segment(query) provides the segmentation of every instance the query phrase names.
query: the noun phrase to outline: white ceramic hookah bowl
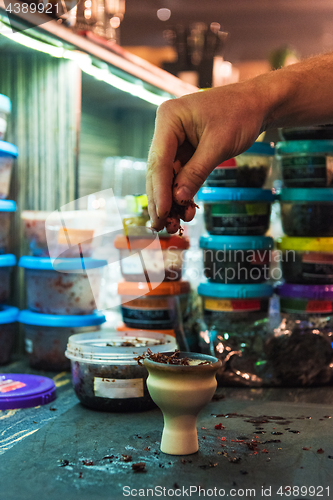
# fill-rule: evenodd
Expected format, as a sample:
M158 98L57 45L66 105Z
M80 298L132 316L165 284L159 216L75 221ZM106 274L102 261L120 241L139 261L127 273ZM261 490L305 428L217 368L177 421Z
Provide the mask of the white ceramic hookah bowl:
M217 386L216 373L222 364L217 358L203 354L180 352L179 357L193 359L193 364L187 365L164 364L147 359L143 361L149 373L147 381L147 386L152 399L162 411L164 418L164 426L160 448L163 453L174 455L186 455L196 453L199 449L196 423L198 414L212 398ZM205 364L194 364L194 363L209 362Z

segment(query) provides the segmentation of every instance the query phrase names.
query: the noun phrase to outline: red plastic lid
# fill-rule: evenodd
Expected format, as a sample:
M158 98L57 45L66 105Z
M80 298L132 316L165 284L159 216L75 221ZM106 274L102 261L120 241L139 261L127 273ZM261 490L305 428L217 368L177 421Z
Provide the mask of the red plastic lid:
M132 333L134 332L137 337L140 338L140 332L146 330L127 327L124 323L120 323L117 327L117 331L123 332L127 331ZM175 332L173 329L157 330L154 329L154 332L172 336L173 337L175 337Z
M159 250L160 248L163 250L173 247L185 250L189 248L189 242L188 238L182 237L175 235L169 237L149 238L137 238L133 237L127 238L123 235L118 235L115 239L114 244L115 248L122 250L142 250L149 246L149 250Z
M152 282L151 283L135 282L122 281L118 283L118 294L121 295L135 296L136 297L145 295L150 296L169 296L177 295L186 294L190 292L190 283L186 281L163 282L159 284Z
M231 158L231 159L225 161L218 165L216 168L226 168L237 167L237 164L235 158Z

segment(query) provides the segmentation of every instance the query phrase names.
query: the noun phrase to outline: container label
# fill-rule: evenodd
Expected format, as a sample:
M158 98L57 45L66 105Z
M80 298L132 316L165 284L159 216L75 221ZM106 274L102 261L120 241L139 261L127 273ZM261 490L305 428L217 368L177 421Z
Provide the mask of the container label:
M240 312L259 311L261 310L261 305L260 300L256 299L232 300L225 300L221 299L206 298L204 301L204 307L206 310L220 312L218 311L229 312L236 311Z
M94 392L95 396L100 397L111 399L118 399L139 398L144 396L144 384L142 378L134 379L118 379L94 377Z
M317 252L310 252L306 253L303 253L302 260L302 274L304 278L320 279L322 282L322 279L333 279L333 254L328 254Z
M281 162L283 171L283 178L289 185L293 184L297 185L301 182L302 185L317 186L330 186L333 179L333 172L332 157L327 156L323 155L299 155L284 157Z
M205 205L205 216L207 228L211 227L215 234L223 234L227 228L228 234L236 233L234 234L260 234L264 234L268 227L270 212L270 203L237 203L221 204L217 203L210 205Z
M31 339L25 338L25 348L26 352L30 354L33 353L33 343Z
M143 272L143 268L142 263L140 257L138 253L129 256L125 258L121 259L121 265L123 273L128 275L129 274L142 274Z
M329 313L333 311L332 302L323 300L310 300L302 299L286 298L280 297L280 307L282 312L297 313Z
M13 391L17 389L22 388L26 386L27 385L22 382L18 381L16 381L9 379L1 380L1 377L0 380L0 393L5 393Z

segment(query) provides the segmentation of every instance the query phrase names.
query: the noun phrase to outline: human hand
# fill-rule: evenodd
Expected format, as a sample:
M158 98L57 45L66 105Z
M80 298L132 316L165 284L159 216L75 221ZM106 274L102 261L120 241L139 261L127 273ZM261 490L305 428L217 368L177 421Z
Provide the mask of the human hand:
M220 163L247 150L262 131L265 116L263 99L260 95L260 84L256 86L250 81L207 90L165 102L158 108L154 134L149 154L147 168L147 182L148 208L153 227L159 231L165 226L170 233L176 232L180 226L180 218L188 222L195 216L195 207L192 199L212 170Z

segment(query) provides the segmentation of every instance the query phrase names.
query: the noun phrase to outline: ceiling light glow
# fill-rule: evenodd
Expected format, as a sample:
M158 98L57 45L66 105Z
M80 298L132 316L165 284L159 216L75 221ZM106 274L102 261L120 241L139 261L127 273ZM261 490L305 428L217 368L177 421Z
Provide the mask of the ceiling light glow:
M171 10L166 8L161 8L157 10L157 15L158 19L162 21L166 21L170 19L171 14Z

